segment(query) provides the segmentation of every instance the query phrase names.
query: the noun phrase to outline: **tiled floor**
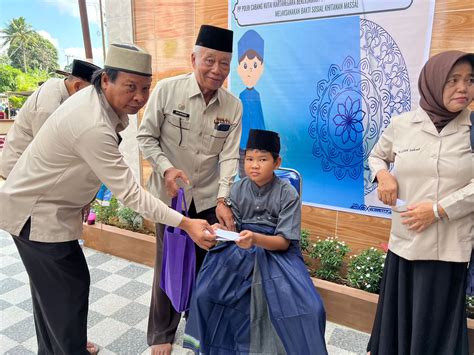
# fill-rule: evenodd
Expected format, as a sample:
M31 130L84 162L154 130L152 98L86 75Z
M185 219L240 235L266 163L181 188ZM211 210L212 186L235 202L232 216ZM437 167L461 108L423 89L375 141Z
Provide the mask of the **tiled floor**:
M148 354L146 339L147 319L153 273L151 268L89 249L84 248L91 276L90 306L88 324L88 337L101 347L100 355L113 354ZM37 349L28 278L14 244L8 234L0 230L0 354L35 354ZM329 354L334 355L364 354L369 335L328 322L326 334ZM181 346L184 321L182 321L178 330L178 335L173 354L189 354Z

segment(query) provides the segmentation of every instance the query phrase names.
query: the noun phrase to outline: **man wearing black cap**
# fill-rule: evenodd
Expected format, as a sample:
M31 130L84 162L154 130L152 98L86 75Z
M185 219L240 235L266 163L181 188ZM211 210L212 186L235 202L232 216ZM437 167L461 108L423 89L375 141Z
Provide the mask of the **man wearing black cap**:
M233 31L208 25L202 25L191 58L194 72L162 80L156 86L149 100L137 137L143 156L151 163L153 170L149 183L149 191L169 203L171 197L177 195L178 183L184 187L190 215L205 219L211 223L219 222L231 230L235 230L232 212L226 203L238 166L242 108L241 101L221 86L229 74L232 51ZM162 244L163 226L157 225L157 255L155 263L155 273L148 329L148 343L152 348L152 354L171 354L171 347L181 315L174 310L167 296L159 287L162 257ZM205 250L196 247L196 266L198 271L205 254Z
M64 103L52 114L14 166L8 178L0 189L0 228L12 235L30 280L39 354L88 354L86 347L87 321L90 275L84 255L77 241L82 235L82 208L94 198L102 181L122 203L154 221L180 227L188 233L195 242L205 248L209 248L215 240L212 229L206 221L186 218L143 189L137 182L118 149L118 133L128 126L128 115L137 113L147 102L151 81L151 55L134 45L114 44L109 47L104 69L94 73L92 80L93 86L83 89Z
M0 164L0 176L6 179L15 164L26 148L31 142L47 119L62 103L72 95L82 89L90 85L93 72L101 68L89 62L75 59L72 64L72 72L64 79L56 78L52 78L48 80L43 84L30 96L21 109L15 120L14 124L7 134Z

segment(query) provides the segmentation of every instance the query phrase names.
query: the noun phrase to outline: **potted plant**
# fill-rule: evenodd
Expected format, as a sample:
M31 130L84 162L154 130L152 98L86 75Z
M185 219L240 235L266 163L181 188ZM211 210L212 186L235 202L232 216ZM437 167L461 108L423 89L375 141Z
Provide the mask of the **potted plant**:
M318 276L313 278L313 283L317 288L323 300L328 320L362 331L370 333L374 320L387 248L382 247L385 251L372 247L362 251L357 255L350 256L347 266L347 270L345 273L341 255L347 255L344 243L333 237L323 239L317 238L316 243L312 245L309 241L309 233L305 232L302 236L301 243L305 261L309 268L310 274ZM466 307L470 353L474 353L474 297L466 296ZM339 270L321 271L317 269L325 266L339 265ZM320 278L328 276L332 281L324 280ZM315 258L320 260L315 264ZM316 268L312 267L317 264Z
M95 202L92 207L95 212L97 223L91 225L87 224L83 224L83 233L84 245L93 249L120 257L150 266L154 266L155 250L155 239L154 232L147 228L143 217L129 208L123 206L113 197L106 203Z
M376 279L381 277L381 270L376 269L376 262L380 267L380 262L374 257L368 256L366 252L351 256L347 271L349 277L345 278L342 272L345 258L351 249L336 237L329 237L325 239L317 238L316 242L307 248L307 264L314 265L313 259L319 260L319 269L309 271L314 276L313 283L322 297L326 311L327 319L333 322L347 326L361 331L370 332L373 324L378 299L378 295L370 292L373 288L367 289L368 280ZM378 273L368 273L366 269L375 269ZM370 255L375 254L376 250L369 250Z

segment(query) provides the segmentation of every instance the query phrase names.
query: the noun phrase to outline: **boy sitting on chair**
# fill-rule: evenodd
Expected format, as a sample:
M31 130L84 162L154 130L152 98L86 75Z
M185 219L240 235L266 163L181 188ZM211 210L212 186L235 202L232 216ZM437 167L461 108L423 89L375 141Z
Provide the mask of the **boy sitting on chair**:
M299 246L301 218L301 203L297 192L291 185L275 176L274 172L281 164L279 135L271 131L251 129L249 133L245 156L245 170L247 177L233 184L229 203L233 212L239 236L235 242L222 242L208 252L196 282L196 287L193 294L184 339L184 346L202 354L327 354L324 337L325 327L325 311L321 300L307 272Z

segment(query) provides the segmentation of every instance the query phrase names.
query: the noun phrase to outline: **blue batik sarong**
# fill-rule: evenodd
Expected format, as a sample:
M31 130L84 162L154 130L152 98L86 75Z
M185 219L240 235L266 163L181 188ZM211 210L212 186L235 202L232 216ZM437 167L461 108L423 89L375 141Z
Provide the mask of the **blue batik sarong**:
M209 251L196 281L196 287L193 293L184 339L184 346L193 350L197 353L213 355L240 354L327 354L324 338L325 326L325 313L323 304L310 278L302 257L298 242L292 241L287 251L273 252L257 247L242 249L232 242L221 243ZM266 226L244 224L241 228L270 235L274 234L274 229Z

